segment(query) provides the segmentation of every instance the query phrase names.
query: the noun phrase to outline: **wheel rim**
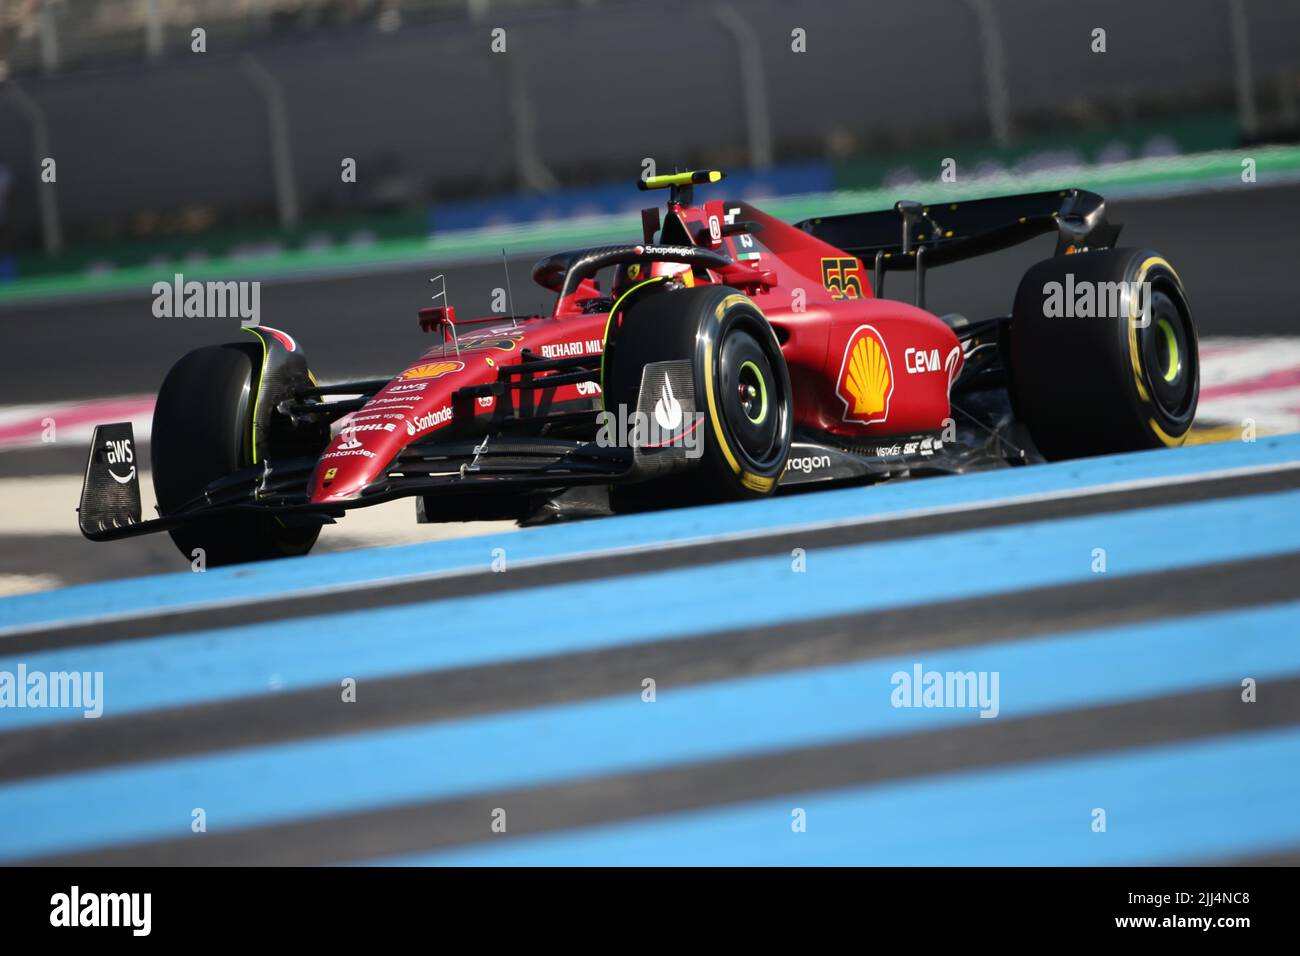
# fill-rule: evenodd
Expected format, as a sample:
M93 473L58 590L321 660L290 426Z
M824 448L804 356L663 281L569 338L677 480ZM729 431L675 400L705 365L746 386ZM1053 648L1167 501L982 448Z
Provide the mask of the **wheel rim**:
M769 410L767 383L760 369L751 361L746 361L741 364L739 375L739 400L748 420L756 425L761 425L766 419Z
M1164 381L1168 383L1175 382L1181 370L1181 350L1173 326L1165 319L1159 319L1157 325L1158 329L1163 335L1164 350L1161 354L1163 374Z
M719 347L718 382L724 424L735 443L754 464L764 468L778 455L783 423L777 405L783 398L771 360L756 335L747 327L738 324L727 332Z
M1142 359L1152 398L1163 414L1175 422L1189 414L1195 398L1195 363L1194 338L1187 315L1165 291L1154 291L1150 306L1150 323L1141 331L1140 342Z

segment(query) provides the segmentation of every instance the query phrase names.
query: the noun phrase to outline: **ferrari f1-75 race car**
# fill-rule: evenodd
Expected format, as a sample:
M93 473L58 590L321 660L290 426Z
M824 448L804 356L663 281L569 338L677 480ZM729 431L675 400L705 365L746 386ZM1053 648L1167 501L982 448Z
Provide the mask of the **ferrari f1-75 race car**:
M552 313L459 319L447 300L418 314L436 342L393 378L319 385L296 338L275 328L251 327L247 341L193 350L171 368L158 395L152 429L152 471L159 516L143 522L130 424L99 425L93 439L78 515L83 535L97 541L167 530L187 558L200 549L212 565L306 553L324 525L355 509L402 497L416 497L418 520L435 522L512 518L526 523L778 494L795 489L1006 466L1180 444L1192 425L1199 389L1197 336L1184 288L1172 265L1154 251L1114 247L1120 229L1107 221L1101 196L1076 189L931 205L900 200L893 209L784 223L743 201L695 200L695 189L724 179L719 171L650 176L639 187L669 189L666 212L645 208L638 242L558 253L537 263L532 276L556 296ZM926 270L1046 234L1055 236L1055 253L1024 273L1007 316L937 315L925 309ZM891 271L912 274L896 282L907 301L882 294Z

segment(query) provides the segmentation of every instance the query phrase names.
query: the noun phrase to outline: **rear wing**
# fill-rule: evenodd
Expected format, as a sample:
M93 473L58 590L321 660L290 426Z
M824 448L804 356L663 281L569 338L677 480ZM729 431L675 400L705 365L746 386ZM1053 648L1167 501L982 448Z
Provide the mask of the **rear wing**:
M815 218L796 223L796 227L875 266L877 296L884 271L917 271L918 305L923 298L923 269L1001 250L1044 234L1057 233L1056 255L1110 247L1117 241L1121 227L1106 220L1105 200L1099 195L1080 189L1067 189L950 203L923 204L905 199L895 204L895 209Z

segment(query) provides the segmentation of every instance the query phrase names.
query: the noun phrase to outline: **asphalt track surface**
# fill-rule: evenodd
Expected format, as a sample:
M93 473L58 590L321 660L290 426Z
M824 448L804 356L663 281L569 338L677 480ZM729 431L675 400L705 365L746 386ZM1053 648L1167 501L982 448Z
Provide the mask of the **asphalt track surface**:
M1109 204L1111 220L1125 224L1121 244L1156 248L1176 266L1185 281L1202 335L1295 335L1298 319L1294 301L1294 268L1300 256L1300 188L1259 187L1155 200L1118 200ZM232 320L160 319L153 317L151 291L143 287L135 297L69 301L0 309L0 324L6 347L0 351L0 406L155 392L171 364L187 350L240 337ZM302 342L319 378L335 381L394 372L429 345L430 339L419 331L415 312L430 302L429 276L445 271L432 261L425 270L359 276L265 281L261 291L262 322L288 331ZM1052 253L1052 239L1045 238L994 255L933 270L927 278L928 307L938 312L958 312L972 318L1008 313L1020 277L1030 264ZM449 296L461 317L490 314L493 290L506 287L503 264L490 263L447 269ZM531 282L532 257L509 260L514 307L518 313L549 311L553 296ZM895 273L886 280L886 295L910 298L912 276Z
M0 709L0 863L728 864L1109 864L1295 861L1300 844L1300 472L1300 436L1282 436L519 531L511 534L92 585L0 600L0 670L103 672L103 717L55 708ZM895 706L896 675L925 671L998 675L998 693L977 706ZM191 831L194 810L203 809L207 832Z
M638 516L229 569L103 583L0 599L0 672L102 672L104 716L87 720L78 709L0 707L0 863L941 864L1292 862L1300 854L1300 436L1284 436ZM1127 244L1155 246L1180 268L1205 335L1292 335L1300 190L1259 190L1111 204ZM0 405L148 393L184 350L233 336L208 322L156 320L142 297L0 310L6 335ZM263 319L301 337L323 378L388 372L424 346L413 315L429 294L424 272L264 284ZM1050 243L933 272L929 305L974 316L1005 311L1018 276ZM975 707L893 707L893 676L914 669L999 676L998 716L983 719ZM58 475L82 468L82 447L4 453L0 474ZM452 270L451 298L464 315L485 311L501 265ZM517 310L542 305L523 260L510 262ZM1256 681L1256 702L1241 700L1245 679ZM190 829L200 807L208 830Z

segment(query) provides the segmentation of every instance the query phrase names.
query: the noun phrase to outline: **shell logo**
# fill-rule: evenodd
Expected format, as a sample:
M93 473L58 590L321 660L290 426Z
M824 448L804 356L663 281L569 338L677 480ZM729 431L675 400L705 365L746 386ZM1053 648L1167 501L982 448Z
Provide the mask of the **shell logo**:
M416 366L405 371L400 376L402 380L434 379L451 372L458 371L464 368L463 362L445 361Z
M892 365L884 339L876 329L869 325L862 325L855 330L847 342L837 387L837 394L845 405L844 421L865 424L887 421L894 384Z

